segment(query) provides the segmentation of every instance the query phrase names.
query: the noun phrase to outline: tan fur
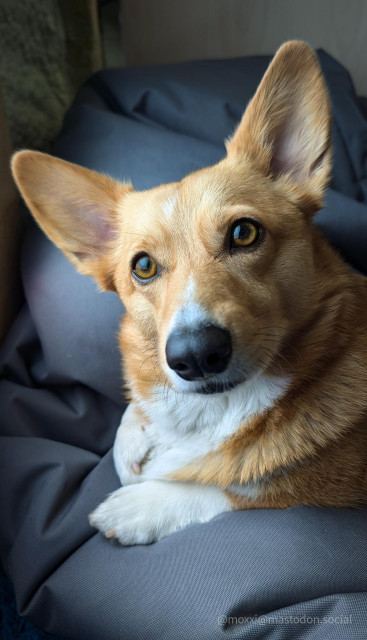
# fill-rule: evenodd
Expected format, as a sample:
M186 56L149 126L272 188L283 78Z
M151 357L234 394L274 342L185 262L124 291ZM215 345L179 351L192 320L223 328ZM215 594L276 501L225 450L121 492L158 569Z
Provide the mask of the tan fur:
M192 272L200 284L195 297L232 336L234 352L248 364L249 373L260 368L269 376L289 375L292 382L285 396L271 409L239 426L238 432L217 449L170 476L174 479L219 485L226 490L230 485L258 481L263 489L258 500L230 495L235 508L282 507L298 504L353 506L367 502L367 328L366 281L349 270L312 224L311 215L320 208L330 172L330 105L316 56L305 43L291 42L280 48L232 139L227 142L228 156L218 164L187 176L183 181L140 193L99 175L42 154L21 151L13 160L13 173L27 204L43 229L83 273L93 275L102 287L117 291L127 308L120 335L126 381L132 392L153 403L153 385L158 383L171 386L163 367L168 328ZM249 215L259 220L266 230L264 241L251 251L231 253L224 242L232 222ZM131 277L131 261L138 252L147 252L161 265L162 274L147 286L137 285ZM96 231L84 236L90 213L101 218ZM162 206L170 198L176 203L169 219L162 217ZM95 243L102 223L104 242L96 250Z
M117 233L115 225L116 209L121 198L133 188L129 185L123 185L103 175L39 152L21 151L13 156L12 165L13 175L20 188L25 201L37 221L51 240L56 244L82 273L93 276L103 289L115 290L111 278L115 268L111 260L110 246ZM92 219L98 220L97 228L85 222Z

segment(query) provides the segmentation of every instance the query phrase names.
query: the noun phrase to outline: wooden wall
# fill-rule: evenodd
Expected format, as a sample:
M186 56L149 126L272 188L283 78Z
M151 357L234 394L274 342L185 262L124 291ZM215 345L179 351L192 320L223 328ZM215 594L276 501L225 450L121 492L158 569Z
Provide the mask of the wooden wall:
M253 54L273 53L283 41L294 38L306 40L315 48L322 47L342 62L352 74L358 92L367 96L367 0L121 0L123 27L123 39L127 65L150 64L208 58L221 58Z

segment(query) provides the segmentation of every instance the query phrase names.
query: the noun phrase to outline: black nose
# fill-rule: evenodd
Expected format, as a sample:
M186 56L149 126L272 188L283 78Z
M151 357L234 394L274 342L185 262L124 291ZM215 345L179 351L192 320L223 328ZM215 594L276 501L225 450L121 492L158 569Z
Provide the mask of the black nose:
M169 367L174 371L182 378L189 381L204 379L223 372L227 367L232 352L230 332L214 325L209 325L193 330L186 329L173 331L169 337L166 344L166 357Z

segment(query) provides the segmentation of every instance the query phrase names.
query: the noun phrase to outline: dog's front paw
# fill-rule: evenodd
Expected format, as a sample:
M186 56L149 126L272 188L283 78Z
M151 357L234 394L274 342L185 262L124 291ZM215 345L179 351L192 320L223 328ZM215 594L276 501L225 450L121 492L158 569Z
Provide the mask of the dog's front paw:
M169 528L163 526L161 515L161 504L159 504L159 496L154 491L154 482L147 482L138 485L134 484L120 488L111 494L90 514L89 519L90 524L98 529L108 538L115 538L123 545L147 544L157 540L170 533Z
M188 484L165 481L155 480L123 487L112 493L89 517L90 524L97 528L109 538L116 538L122 545L146 544L156 541L194 522L204 522L212 518L219 513L231 509L231 505L223 491L215 487Z
M141 481L141 473L142 467L148 456L150 447L145 427L144 420L140 411L134 404L130 404L126 410L122 418L121 423L117 431L113 449L113 456L116 471L120 479L122 485L129 485Z

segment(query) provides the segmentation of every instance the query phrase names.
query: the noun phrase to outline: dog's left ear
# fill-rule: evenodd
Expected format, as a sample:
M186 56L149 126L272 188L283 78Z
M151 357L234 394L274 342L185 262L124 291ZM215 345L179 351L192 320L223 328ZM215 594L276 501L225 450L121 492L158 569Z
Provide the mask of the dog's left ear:
M281 178L289 184L300 207L310 214L321 208L324 192L330 178L331 162L331 110L328 94L316 54L304 42L290 41L279 49L264 76L255 95L249 104L233 137L227 143L228 155L234 157L248 156L252 159L256 167L273 180Z
M132 190L132 186L117 182L109 177L43 153L25 150L17 153L13 156L12 165L13 176L24 199L37 222L48 236L63 252L81 273L94 277L102 289L115 290L113 280L114 268L114 241L119 235L119 214L121 202L128 192Z

